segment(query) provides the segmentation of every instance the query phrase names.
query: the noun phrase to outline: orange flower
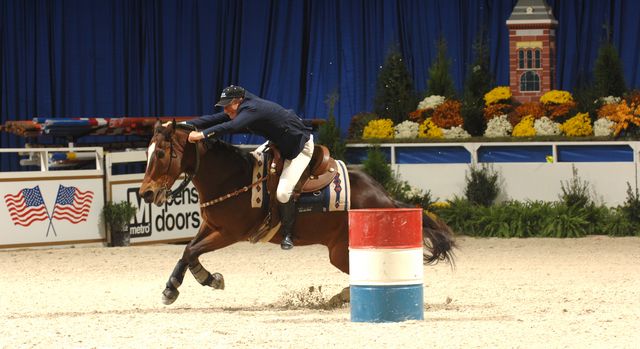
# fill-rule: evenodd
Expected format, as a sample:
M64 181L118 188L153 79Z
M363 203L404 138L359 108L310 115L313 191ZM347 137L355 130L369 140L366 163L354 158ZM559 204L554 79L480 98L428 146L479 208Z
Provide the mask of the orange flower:
M549 104L545 105L549 118L553 120L567 115L571 109L575 108L576 107L576 103L572 101L567 103L559 104Z
M484 108L484 116L487 121L497 116L508 114L511 110L512 106L508 104L503 104L497 103L499 104L493 104Z
M616 113L608 117L617 124L615 124L613 135L615 136L619 135L621 131L628 129L629 125L634 125L640 128L640 106L633 103L629 105L624 100L618 104L616 109Z
M515 114L521 118L528 115L532 115L534 119L538 119L545 115L545 110L542 104L538 102L526 102L516 107L514 111L510 114Z
M463 124L463 120L460 113L461 103L457 101L453 100L448 100L438 106L433 113L432 118L434 124L441 128L446 129L457 126L461 126Z
M618 105L619 104L616 103L612 104L606 104L599 108L597 112L598 118L610 117L612 115L616 113Z

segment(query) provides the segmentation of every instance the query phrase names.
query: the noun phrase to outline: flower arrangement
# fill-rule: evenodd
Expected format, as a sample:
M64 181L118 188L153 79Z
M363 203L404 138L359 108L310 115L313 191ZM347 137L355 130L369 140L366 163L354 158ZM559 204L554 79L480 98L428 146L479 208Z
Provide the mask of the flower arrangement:
M619 102L617 103L608 103L601 106L597 111L598 118L608 118L616 114Z
M516 107L510 115L516 115L520 117L520 119L525 116L530 115L534 117L534 119L538 119L545 115L545 109L541 103L537 102L526 102Z
M599 100L602 105L617 104L621 102L621 97L609 96L605 96L607 97L600 97Z
M437 108L437 107L443 103L444 103L446 98L443 96L436 95L432 95L425 98L420 102L419 103L417 108L418 110L433 109Z
M509 114L512 110L512 106L508 104L500 103L496 103L498 104L493 104L484 108L484 117L486 121L488 121L495 117L502 115Z
M489 106L501 102L509 101L512 96L511 90L510 90L509 86L500 86L496 87L484 95L485 106Z
M444 129L442 130L444 138L446 139L465 138L470 138L471 136L469 133L460 126L456 126L449 129Z
M394 134L393 122L389 119L379 119L370 121L364 128L362 139L384 139L393 138Z
M419 131L419 124L412 121L407 120L393 127L396 139L407 138L417 138Z
M551 120L550 118L544 116L534 121L534 127L536 135L543 136L547 136L560 135L561 131L560 124Z
M427 118L424 122L419 125L419 129L418 138L443 138L443 131L433 122L431 118Z
M561 129L565 135L570 136L588 136L593 134L593 129L591 125L591 121L588 113L578 113L573 117L568 120L561 125Z
M534 118L530 115L526 115L513 129L512 135L515 137L531 137L536 135L536 131L534 127Z
M432 117L432 121L439 127L444 129L463 125L463 120L460 113L461 105L459 101L452 100L448 100L438 106L434 111Z
M561 90L552 90L547 92L540 98L540 102L545 105L552 104L556 104L556 105L568 103L573 102L573 97L569 92Z
M608 118L606 117L602 117L604 118L600 118L594 122L593 129L595 137L596 136L611 136L613 133L613 129L615 125L615 123Z
M513 127L507 118L507 115L502 115L493 118L488 121L484 136L492 138L510 136Z
M627 100L623 100L622 102L617 105L616 113L610 116L609 115L609 119L615 123L613 131L613 136L618 136L622 131L627 130L631 126L640 127L640 105L636 105L635 103L627 104Z

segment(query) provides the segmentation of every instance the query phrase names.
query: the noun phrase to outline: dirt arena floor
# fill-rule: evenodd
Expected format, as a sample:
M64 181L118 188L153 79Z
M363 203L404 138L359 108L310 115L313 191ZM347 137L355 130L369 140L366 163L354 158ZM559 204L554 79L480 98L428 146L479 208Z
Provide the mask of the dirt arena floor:
M329 265L326 249L320 246L300 247L286 252L273 245L243 243L203 256L203 266L225 275L226 289L222 291L200 286L188 272L177 302L167 307L161 303L161 291L184 247L179 245L140 246L121 248L89 247L0 251L0 347L79 348L396 348L404 347L435 348L638 348L640 344L640 238L611 238L600 236L578 239L484 239L460 238L455 271L446 265L425 266L425 320L396 323L351 323L349 306L326 310L327 300L348 284L348 277Z

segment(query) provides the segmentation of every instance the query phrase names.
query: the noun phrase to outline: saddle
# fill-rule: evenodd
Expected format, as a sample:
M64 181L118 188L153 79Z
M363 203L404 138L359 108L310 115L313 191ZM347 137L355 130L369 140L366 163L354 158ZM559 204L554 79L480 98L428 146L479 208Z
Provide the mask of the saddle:
M313 154L309 164L303 173L300 179L294 188L293 199L297 200L301 193L314 193L329 185L334 179L337 173L337 165L336 160L331 157L328 148L322 145L315 145ZM272 218L269 226L275 226L280 220L275 218L279 217L276 196L276 192L281 173L284 165L284 160L281 156L280 152L274 144L269 144L264 152L269 157L265 160L269 165L269 170L267 176L267 183L266 188L269 195L269 208Z

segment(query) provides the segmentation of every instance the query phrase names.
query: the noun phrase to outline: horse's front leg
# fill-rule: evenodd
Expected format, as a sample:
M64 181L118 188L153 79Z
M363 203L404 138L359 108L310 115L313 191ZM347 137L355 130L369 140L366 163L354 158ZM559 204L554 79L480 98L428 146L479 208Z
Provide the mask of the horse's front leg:
M233 239L227 239L217 231L212 231L202 226L195 238L186 246L182 257L177 263L166 285L162 298L163 303L167 305L172 304L176 300L179 295L178 287L182 284L187 267L194 276L198 282L204 286L209 286L215 289L224 289L224 279L222 275L218 273L211 274L201 265L198 258L201 254L219 249L231 245L237 241Z

